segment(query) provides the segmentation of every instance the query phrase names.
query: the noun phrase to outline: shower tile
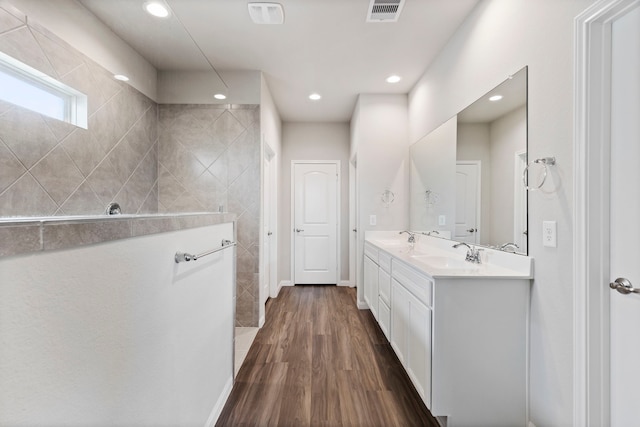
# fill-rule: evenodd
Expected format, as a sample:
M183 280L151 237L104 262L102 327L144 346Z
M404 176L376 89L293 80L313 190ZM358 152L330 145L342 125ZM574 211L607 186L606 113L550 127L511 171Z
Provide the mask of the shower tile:
M22 108L16 107L0 117L0 138L24 165L25 167L29 168L33 165L53 148L57 144L57 140L40 115Z
M251 255L252 254L240 245L237 252L237 271L243 273L254 273L256 270L256 259Z
M99 109L100 109L107 100L100 90L87 66L84 63L59 78L64 83L81 92L87 96L88 115L91 116Z
M158 187L156 183L149 192L138 212L138 214L154 214L158 212Z
M208 130L213 140L226 146L230 145L233 141L245 131L245 127L229 112L225 111L216 121L209 125Z
M214 163L209 166L208 171L211 173L226 187L228 186L228 163L229 163L227 150L223 153L216 159Z
M202 212L206 211L205 207L191 194L187 191L178 197L174 203L170 207L172 212Z
M41 250L40 231L40 225L23 225L19 226L0 226L0 257L32 252L36 252Z
M173 205L180 195L182 195L186 190L170 173L170 172L160 164L159 169L158 183L159 181L158 197L159 203L168 208Z
M231 183L239 177L246 169L260 163L259 162L259 144L255 141L260 140L253 136L250 132L246 131L240 135L227 151L228 165L228 178Z
M14 106L13 104L0 100L0 116L1 116L11 110Z
M44 53L28 28L24 27L0 35L0 51L50 76L56 76L55 72Z
M259 218L253 215L248 211L246 211L238 217L238 229L237 237L238 241L243 247L248 248L255 244L259 241L259 227L257 226L259 223Z
M87 182L84 182L64 203L61 208L65 215L100 215L105 213L106 206L98 197Z
M0 140L0 194L21 176L26 172L26 168L17 160L11 151L6 148L4 144Z
M206 168L200 163L194 155L187 150L179 143L173 143L161 137L159 148L159 161L180 181L183 186L187 187L204 172Z
M42 118L49 128L54 135L58 142L63 139L76 129L81 129L76 126L69 123L52 118L43 115Z
M238 293L236 300L236 326L254 326L253 317L253 309L254 305L253 296L245 291Z
M246 128L255 123L259 123L260 116L260 112L259 108L244 108L242 109L232 109L231 114Z
M44 250L49 250L69 248L82 245L93 244L131 237L131 220L118 220L116 221L100 221L84 223L63 224L49 223L45 223L43 230L43 246Z
M107 159L104 159L87 178L87 181L91 187L98 196L105 206L113 200L123 184L122 180L123 178L117 175L115 169Z
M65 150L85 177L89 175L105 156L107 151L92 135L88 130L78 128L63 141L62 145Z
M0 34L21 26L25 23L20 19L7 11L7 10L0 8Z
M31 173L58 205L61 205L80 185L83 182L84 178L71 159L61 147L57 147L39 162L31 169Z
M227 189L209 172L205 171L193 184L189 191L201 202L207 211L218 211L218 207L220 203L220 195L225 194Z
M132 236L140 236L165 232L169 232L178 229L177 224L174 218L152 218L148 219L142 219L132 222Z
M110 99L118 93L122 88L124 84L114 79L112 74L93 61L89 58L85 57L84 62L96 85L101 94L102 99L106 100Z
M249 168L229 186L229 195L230 203L232 199L245 209L249 207L254 203L260 199L260 185L259 168Z
M109 154L107 158L111 163L115 169L115 173L122 177L127 178L133 173L141 158L132 149L124 138Z
M33 31L36 41L38 42L55 71L57 76L63 76L84 63L82 57L72 49L70 49L50 39L37 31Z
M28 172L19 179L0 196L0 216L4 217L19 216L25 216L25 212L29 216L47 216L51 215L57 210L58 206L32 176Z

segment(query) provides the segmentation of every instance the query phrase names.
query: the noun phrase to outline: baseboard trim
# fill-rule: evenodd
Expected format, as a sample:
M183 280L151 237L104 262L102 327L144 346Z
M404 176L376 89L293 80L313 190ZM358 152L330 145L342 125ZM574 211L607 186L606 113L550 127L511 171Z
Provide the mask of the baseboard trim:
M264 326L266 319L265 321L265 317L264 315L259 318L259 320L258 327L261 328Z
M206 422L205 427L214 427L223 409L225 404L231 393L233 386L233 375L231 375L226 384L223 390L215 404Z
M355 284L349 280L341 280L338 284L338 286L351 287L355 287Z
M294 286L294 284L289 280L282 280L279 284L279 288L281 288L287 286Z
M357 304L357 308L361 310L369 309L369 307L367 303L363 301L362 302L358 301Z

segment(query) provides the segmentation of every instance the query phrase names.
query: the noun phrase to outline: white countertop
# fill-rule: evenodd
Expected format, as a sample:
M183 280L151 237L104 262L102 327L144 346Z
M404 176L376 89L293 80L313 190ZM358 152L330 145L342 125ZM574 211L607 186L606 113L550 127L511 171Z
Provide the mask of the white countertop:
M407 240L407 234L400 235L398 231L380 232L366 232L365 241L408 265L433 278L476 278L515 279L533 279L533 259L527 256L481 247L482 264L465 261L467 247L452 248L456 241L435 237L416 234L416 242L412 249Z

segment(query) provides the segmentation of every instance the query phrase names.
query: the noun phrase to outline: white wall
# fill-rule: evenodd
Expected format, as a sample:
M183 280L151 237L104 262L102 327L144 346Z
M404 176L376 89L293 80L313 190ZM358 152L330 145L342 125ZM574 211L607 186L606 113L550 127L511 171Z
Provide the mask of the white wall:
M529 160L549 156L556 156L557 165L553 167L543 191L531 192L529 196L529 253L536 259L535 279L532 287L530 348L530 416L537 427L550 426L559 427L572 425L573 340L572 251L572 156L573 18L591 4L591 0L488 0L480 3L452 38L409 94L409 140L414 142L524 66L528 66L528 96ZM543 220L557 220L558 248L542 247L541 230Z
M262 143L262 157L264 158L266 153L273 153L271 164L272 171L275 175L271 187L271 203L272 215L271 222L270 253L271 260L270 269L270 297L276 297L279 289L278 285L280 281L278 270L278 248L280 240L280 233L278 223L280 198L282 198L281 176L282 150L282 122L277 108L263 74L261 72L260 79L261 83L260 92L260 120ZM264 191L261 190L262 207L261 212L261 224L264 223ZM261 240L260 244L261 252L259 262L263 263L264 250L265 246ZM264 307L260 307L260 318L263 318ZM260 277L260 286L264 284L265 277ZM261 239L265 238L264 233L261 233ZM263 173L263 180L266 178ZM264 180L262 184L264 189Z
M127 239L69 249L0 258L0 425L53 425L68 426L111 425L198 426L213 425L231 389L233 378L234 249L227 249L194 262L177 264L173 260L176 251L200 252L214 248L223 238L234 239L233 223Z
M350 134L348 123L292 123L284 122L282 133L281 196L279 210L279 279L286 281L291 280L291 197L290 193L291 185L291 160L340 160L341 164L340 213L340 249L341 253L340 266L340 281L347 281L349 277L349 154L349 142Z
M115 74L124 74L130 78L129 84L153 100L157 100L156 84L157 76L156 69L132 48L116 35L105 25L86 9L74 0L59 0L53 1L31 0L9 0L11 4L29 17L96 62Z
M357 158L358 212L358 251L360 255L357 260L358 278L358 306L365 307L362 289L363 252L365 232L369 230L396 230L405 228L409 222L407 197L409 185L408 179L409 171L407 105L407 95L394 95L360 94L351 121L351 159ZM396 200L389 207L385 207L381 200L381 195L387 189L393 191ZM370 215L376 215L377 225L370 225Z

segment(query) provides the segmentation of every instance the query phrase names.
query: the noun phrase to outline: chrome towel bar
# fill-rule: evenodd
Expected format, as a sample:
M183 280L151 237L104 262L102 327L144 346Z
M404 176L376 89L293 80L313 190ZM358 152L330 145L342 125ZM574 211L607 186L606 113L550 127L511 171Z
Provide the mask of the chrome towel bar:
M229 240L223 239L220 247L211 250L195 255L183 252L176 252L174 259L176 263L192 261L195 261L201 258L217 252L230 247L236 246L236 243Z

